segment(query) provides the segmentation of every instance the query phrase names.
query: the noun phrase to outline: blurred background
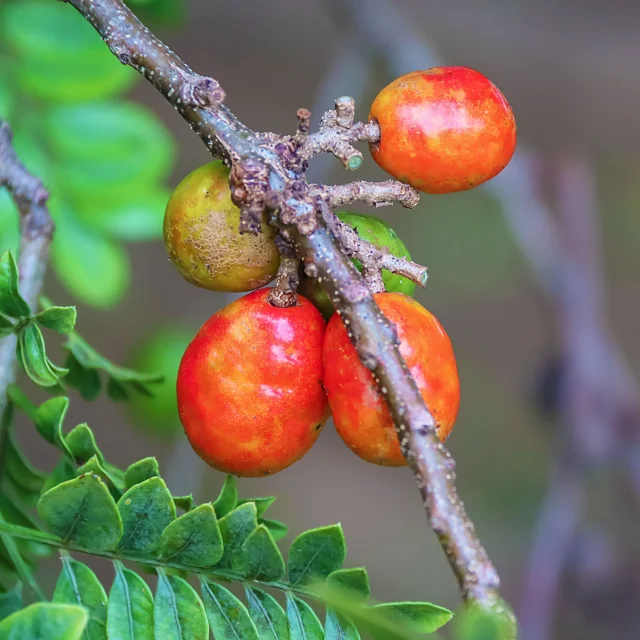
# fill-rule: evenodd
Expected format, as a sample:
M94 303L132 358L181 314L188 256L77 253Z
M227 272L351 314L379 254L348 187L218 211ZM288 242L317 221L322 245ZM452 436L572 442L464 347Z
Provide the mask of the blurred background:
M424 197L413 212L397 206L376 211L403 239L415 261L430 266L429 286L415 295L446 326L457 355L462 387L462 410L448 445L458 463L459 491L503 582L503 593L519 613L523 640L640 638L640 446L638 321L640 317L640 120L636 114L640 98L640 4L586 0L434 0L241 0L130 0L131 7L196 71L217 78L227 93L227 105L252 129L294 132L298 107L311 107L316 122L341 94L354 96L361 120L378 91L400 74L441 64L472 66L494 80L512 104L518 124L519 152L506 171L486 187L460 194ZM18 151L53 191L52 208L58 227L46 292L58 304L78 305L78 332L115 362L174 375L183 347L208 317L232 299L191 287L171 265L160 237L167 194L183 176L210 158L202 144L156 91L120 65L70 7L47 0L0 2L0 114L13 123ZM429 530L411 472L366 465L341 443L330 424L304 460L271 478L240 481L241 494L278 496L270 514L289 523L290 537L309 527L341 521L349 544L348 563L367 566L377 599L428 600L457 608L457 587L437 541ZM105 396L89 403L74 395L66 426L88 421L109 460L121 466L154 454L174 495L192 492L199 502L215 498L223 479L190 451L175 414L172 382L153 403L113 404ZM17 230L13 206L0 194L0 249L15 246ZM311 179L335 183L354 178L329 156L313 163ZM43 467L54 465L50 452L25 426L23 439ZM364 162L357 179L386 179L373 161ZM57 562L44 565L54 581Z

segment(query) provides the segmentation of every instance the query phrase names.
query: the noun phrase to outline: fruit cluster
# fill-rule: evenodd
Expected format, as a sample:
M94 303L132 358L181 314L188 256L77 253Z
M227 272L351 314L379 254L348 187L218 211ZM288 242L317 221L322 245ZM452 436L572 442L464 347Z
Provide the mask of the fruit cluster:
M203 326L184 353L178 374L177 393L180 419L193 448L210 466L233 475L254 477L273 474L293 464L309 451L331 414L341 439L360 457L377 465L401 466L406 464L384 396L387 390L377 388L373 375L360 361L343 322L317 281L302 275L297 304L284 308L271 305L265 286L277 275L280 259L274 230L265 222L259 235L239 234L240 211L232 202L228 184L229 172L221 162L212 162L194 171L178 185L167 206L164 225L165 242L170 257L183 277L197 286L216 291L251 292L213 315ZM469 189L497 175L508 163L515 149L515 123L511 109L501 92L481 74L461 66L409 73L383 89L372 105L370 119L380 126L380 141L370 148L376 163L396 178L428 193L444 193ZM385 292L375 294L375 302L397 331L400 352L435 420L437 436L444 441L455 423L461 390L451 341L436 318L411 297L415 284L400 274L382 271ZM375 217L340 212L339 221L355 230L360 237L399 258L411 259L403 242L389 226Z

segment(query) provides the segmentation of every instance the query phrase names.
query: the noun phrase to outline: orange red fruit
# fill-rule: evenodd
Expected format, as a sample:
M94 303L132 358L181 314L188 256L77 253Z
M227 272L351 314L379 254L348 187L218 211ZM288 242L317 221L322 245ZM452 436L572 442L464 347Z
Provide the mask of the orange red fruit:
M343 441L360 457L366 461L385 466L403 466L407 463L402 455L396 431L384 397L377 389L372 372L362 365L339 315L334 314L328 324L323 347L324 373L324 384L336 428ZM379 293L374 296L376 302L389 321L394 324L400 341L400 351L415 381L426 404L435 418L437 435L444 442L453 427L457 416L460 398L460 387L455 357L450 339L437 318L409 296L399 293Z
M397 179L427 193L438 194L467 190L479 185L494 177L504 169L513 155L516 144L516 124L512 109L501 91L481 73L467 67L454 66L434 68L410 73L395 80L380 92L371 106L370 117L379 123L381 133L379 142L371 145L372 156L379 166Z
M203 326L185 351L178 373L177 394L180 419L194 450L212 467L234 475L252 477L269 475L285 469L306 454L315 442L329 415L327 399L322 386L323 369L322 350L326 322L311 302L299 295L297 306L277 309L268 302L269 289L261 289L240 298L212 316Z

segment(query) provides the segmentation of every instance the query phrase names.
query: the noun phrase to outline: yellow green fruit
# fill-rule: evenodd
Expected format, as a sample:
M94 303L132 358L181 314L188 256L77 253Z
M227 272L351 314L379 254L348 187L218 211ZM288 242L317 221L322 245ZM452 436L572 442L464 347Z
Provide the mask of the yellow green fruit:
M182 180L173 193L167 205L164 220L164 233L165 245L171 260L185 279L197 286L210 290L228 292L242 292L254 290L267 284L275 277L281 260L275 241L275 232L264 220L261 233L257 235L239 233L240 209L233 204L228 184L229 170L221 161L214 161L198 168Z
M403 241L387 223L376 217L347 212L341 212L336 215L341 221L355 229L361 238L375 245L388 248L393 255L411 260L411 257ZM317 281L303 276L299 288L300 293L313 302L327 320L332 316L334 309L332 302ZM411 280L383 269L381 273L386 292L394 292L412 295L416 286ZM352 260L360 272L363 266L357 259Z

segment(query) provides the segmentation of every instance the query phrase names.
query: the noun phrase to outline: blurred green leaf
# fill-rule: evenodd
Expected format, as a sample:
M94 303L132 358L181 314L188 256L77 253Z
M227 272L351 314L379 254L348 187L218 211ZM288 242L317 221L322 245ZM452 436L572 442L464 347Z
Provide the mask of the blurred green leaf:
M5 434L5 446L2 473L5 473L17 485L29 492L38 493L41 491L46 475L32 465L23 454L16 441L12 431Z
M165 378L162 383L154 385L152 398L137 393L131 400L129 407L137 426L156 435L171 437L183 434L178 412L176 390L177 375L180 362L186 348L193 338L194 330L178 325L162 325L151 330L136 347L128 361L131 367L138 371L160 374Z
M149 23L161 26L169 26L175 29L181 27L185 22L187 10L185 0L130 0L126 3L132 7L135 13L140 19L145 24Z
M0 639L5 640L81 640L85 628L88 621L88 614L82 606L43 602L37 602L11 615L0 622Z
M79 199L90 199L93 203L101 193L109 192L111 197L120 194L139 193L143 185L151 186L168 176L175 158L175 144L164 125L151 110L131 102L97 102L89 104L62 106L51 109L44 119L44 132L58 160L55 168L59 188Z
M95 550L113 550L123 533L123 524L113 499L106 486L97 476L86 475L60 484L43 494L37 506L38 513L49 529L67 543L71 542Z
M193 507L194 502L192 494L184 496L173 496L173 500L176 507L181 509L186 512L190 511Z
M69 399L65 396L59 396L48 400L39 406L36 412L35 424L36 428L42 437L48 442L56 447L69 457L72 457L63 435L62 427L69 404Z
M52 103L73 103L105 99L128 91L138 80L136 72L131 68L120 64L107 47L103 46L101 53L89 59L79 58L68 61L62 61L57 59L41 60L27 58L17 61L15 71L18 86L23 93L33 98Z
M19 247L20 232L19 229L19 213L12 199L4 188L0 188L0 252L10 251L17 255Z
M23 605L22 588L22 583L18 583L13 587L4 593L0 593L0 621L15 612L21 609Z
M275 540L279 540L285 537L288 533L288 527L285 523L278 520L268 519L262 518L259 520L259 524L263 524L269 531Z
M121 298L128 288L130 280L130 269L129 256L123 247L100 235L77 220L68 211L56 218L57 231L51 246L52 263L58 277L68 290L86 304L101 308L114 306Z
M270 496L268 497L256 498L242 499L238 500L238 504L243 504L249 502L253 502L256 506L257 514L258 518L262 518L261 517L271 505L275 502L276 498L275 496Z
M124 197L120 196L111 199L107 196L91 202L84 202L78 207L79 215L84 222L93 228L118 240L126 242L139 242L160 240L163 236L163 224L165 209L171 193L162 187L144 184L138 191L133 191Z
M26 317L30 315L30 310L28 305L19 292L18 270L17 265L12 253L6 250L0 257L0 312L7 316L14 318Z
M42 491L43 494L64 482L72 480L76 477L75 469L67 457L63 455L61 457L51 473L45 481Z
M423 634L433 633L453 618L453 613L447 609L430 603L414 602L397 602L395 603L384 603L375 605L372 610L383 615L389 619L404 625L418 633ZM377 640L384 640L390 636L383 632L372 633Z
M345 617L339 614L331 609L327 609L325 624L325 631L324 640L360 640L360 635L357 629L353 623Z
M354 594L356 598L361 597L365 600L370 594L370 587L368 575L365 568L355 568L339 569L328 575L327 582L328 586L348 590Z
M0 53L0 119L7 121L11 121L12 111L15 103L14 90L10 76L8 71L9 67L9 60Z

